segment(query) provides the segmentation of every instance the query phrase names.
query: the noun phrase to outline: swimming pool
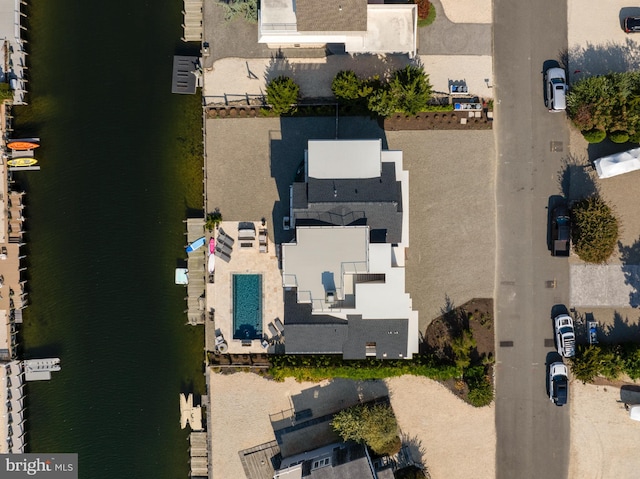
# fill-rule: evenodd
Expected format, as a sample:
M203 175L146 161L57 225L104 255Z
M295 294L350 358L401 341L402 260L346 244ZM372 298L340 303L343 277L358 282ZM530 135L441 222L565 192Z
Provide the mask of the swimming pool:
M233 339L244 340L260 339L262 336L262 275L258 274L233 274Z

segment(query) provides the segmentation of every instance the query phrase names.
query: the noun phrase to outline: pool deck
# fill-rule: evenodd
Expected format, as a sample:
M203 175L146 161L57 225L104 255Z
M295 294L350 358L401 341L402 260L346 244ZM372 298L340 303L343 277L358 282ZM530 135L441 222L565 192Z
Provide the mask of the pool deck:
M224 221L218 227L234 240L230 258L228 262L219 257L216 257L214 282L207 282L206 287L207 311L216 310L211 320L209 314L206 323L206 351L215 351L216 329L220 332L228 344L228 354L242 354L272 352L275 342L271 340L268 350L263 347L260 340L252 340L250 346L242 346L242 340L233 340L233 274L262 274L262 306L263 318L262 331L269 339L273 336L268 326L278 318L282 320L284 313L282 278L279 270L275 244L271 237L267 238L267 252L260 252L258 234L263 227L260 221L254 222L257 238L253 241L238 240L238 222ZM207 244L212 235L217 237L217 231L207 235ZM251 247L242 247L240 243L252 243Z

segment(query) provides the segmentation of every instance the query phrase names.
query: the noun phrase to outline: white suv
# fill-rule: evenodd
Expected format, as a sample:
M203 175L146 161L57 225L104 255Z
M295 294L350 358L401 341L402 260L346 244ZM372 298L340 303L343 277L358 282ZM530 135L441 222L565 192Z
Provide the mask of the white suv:
M566 75L564 69L557 67L546 69L545 76L545 83L546 89L545 106L552 112L564 111L566 108Z
M575 354L575 335L572 318L566 314L557 315L554 320L556 345L559 354L564 357L573 357Z
M568 397L568 368L561 362L555 362L550 365L549 371L548 382L549 398L556 406L561 406L567 403Z

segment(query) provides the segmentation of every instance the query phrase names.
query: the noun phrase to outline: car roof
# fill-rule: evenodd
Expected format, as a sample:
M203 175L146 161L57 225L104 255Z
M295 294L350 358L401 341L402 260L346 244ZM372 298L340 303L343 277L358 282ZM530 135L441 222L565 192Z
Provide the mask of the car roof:
M566 204L565 203L561 203L553 209L553 215L557 217L560 216L569 216L569 210Z
M562 80L566 80L566 76L565 71L563 68L557 67L552 67L547 70L547 76L549 79L556 78L561 78Z
M564 363L560 362L554 362L550 367L550 374L552 375L556 375L561 374L565 376L567 376L568 371L567 367Z

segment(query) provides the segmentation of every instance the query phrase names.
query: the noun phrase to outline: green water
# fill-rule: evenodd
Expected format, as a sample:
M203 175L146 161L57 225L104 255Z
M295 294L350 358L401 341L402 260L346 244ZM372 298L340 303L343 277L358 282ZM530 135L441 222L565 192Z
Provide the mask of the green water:
M21 336L24 357L56 356L62 359L62 370L48 382L28 384L28 452L79 452L80 478L185 478L188 473L188 433L179 429L179 391L203 392L203 330L185 325L185 289L172 283L177 260L184 257L184 216L202 208L201 121L200 97L170 94L172 55L190 53L181 40L181 2L50 0L27 7L30 73L30 106L14 109L16 131L25 136L40 136L42 146L37 152L42 171L18 174L17 183L27 191L26 204L29 301Z

